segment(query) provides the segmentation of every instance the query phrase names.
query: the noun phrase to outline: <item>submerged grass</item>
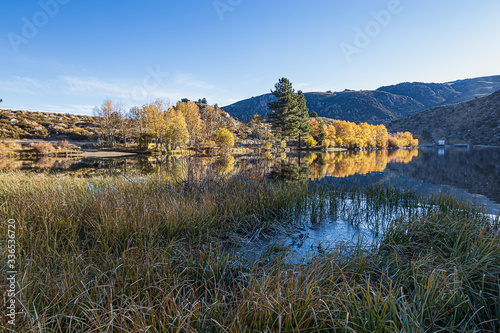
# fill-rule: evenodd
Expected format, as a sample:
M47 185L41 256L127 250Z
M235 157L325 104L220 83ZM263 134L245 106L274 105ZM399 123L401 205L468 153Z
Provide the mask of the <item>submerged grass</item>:
M0 217L5 221L12 218L16 220L18 252L18 298L19 312L16 331L37 332L398 332L500 332L500 251L499 220L493 221L478 210L453 198L440 196L427 200L412 193L373 185L365 189L330 189L298 183L265 182L242 178L180 182L174 185L152 178L131 181L123 178L101 178L89 179L40 175L2 174L0 178ZM355 224L368 218L375 229L384 226L382 236L372 248L331 248L304 264L293 264L287 260L286 251L264 251L260 258L253 260L233 250L232 245L242 239L279 231L281 227L297 221L305 213L310 214L311 222L316 223L329 216L340 216ZM3 222L1 246L5 255L6 226ZM5 331L10 328L3 316L0 323ZM391 216L389 226L381 220ZM5 309L5 293L0 306Z

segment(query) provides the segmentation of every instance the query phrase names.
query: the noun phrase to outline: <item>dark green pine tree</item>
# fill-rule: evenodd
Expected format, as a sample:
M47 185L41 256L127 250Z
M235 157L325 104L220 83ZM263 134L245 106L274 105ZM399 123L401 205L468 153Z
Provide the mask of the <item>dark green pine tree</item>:
M325 127L324 121L320 119L318 122L319 122L319 132L317 136L313 138L321 145L326 138Z
M276 101L272 101L268 103L268 108L271 112L268 116L274 130L280 138L289 137L293 135L293 126L291 126L293 111L296 109L297 105L296 95L291 83L286 78L282 78L275 86L275 90L270 92L276 97Z
M298 131L298 137L299 143L298 141L299 149L301 146L301 137L307 137L311 129L311 126L309 114L309 110L307 107L307 103L304 95L302 91L298 91L297 96L298 105L297 110L297 116L299 120Z
M278 136L282 138L294 138L298 137L299 141L299 149L300 147L301 137L307 134L310 129L309 116L305 98L302 92L300 91L296 93L289 80L285 78L281 78L275 86L275 91L271 91L272 93L277 99L268 103L268 109L272 111L268 116L273 129Z

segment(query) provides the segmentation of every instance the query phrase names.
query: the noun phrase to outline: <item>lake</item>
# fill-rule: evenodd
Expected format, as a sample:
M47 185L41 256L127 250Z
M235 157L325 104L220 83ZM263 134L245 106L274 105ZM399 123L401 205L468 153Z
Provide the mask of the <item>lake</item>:
M169 181L179 181L211 172L214 177L244 176L249 177L268 177L287 180L307 180L328 186L363 186L373 183L388 185L404 189L411 189L425 195L444 193L452 194L490 210L495 214L500 213L500 149L492 148L432 148L347 152L312 153L292 154L288 153L276 154L266 153L240 156L216 157L191 157L179 156L133 157L104 159L90 158L67 159L63 158L45 158L33 160L0 159L0 171L21 170L28 172L48 171L58 173L68 173L87 177L101 174L123 176L129 178L155 174Z
M387 185L406 190L410 189L425 196L443 193L454 195L487 210L492 215L500 214L500 149L486 148L465 149L428 147L428 148L413 149L316 153L310 152L273 154L269 152L239 156L212 157L174 156L146 156L119 158L81 158L77 159L51 158L28 160L0 159L0 170L7 172L11 170L30 172L68 173L81 177L93 177L101 175L114 175L132 182L139 181L146 176L160 177L166 182L177 183L207 175L214 178L241 177L257 179L268 178L286 181L308 181L319 186L350 188L354 186L364 187L373 184ZM268 236L241 248L252 256L257 257L267 249L279 246L289 249L292 257L301 260L308 258L329 247L340 243L355 245L360 243L371 244L378 234L367 221L354 224L344 216L328 217L319 224L312 221L311 214L307 214L298 221L294 221L294 227L284 233ZM374 209L368 209L359 215L372 213Z

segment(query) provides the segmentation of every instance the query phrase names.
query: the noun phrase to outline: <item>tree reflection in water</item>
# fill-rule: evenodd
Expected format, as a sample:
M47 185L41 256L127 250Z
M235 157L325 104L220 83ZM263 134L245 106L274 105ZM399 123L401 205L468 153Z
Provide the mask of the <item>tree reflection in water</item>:
M418 150L414 149L401 149L399 150L389 150L346 152L318 153L310 153L303 157L293 157L281 158L281 161L277 163L271 176L273 178L292 180L301 180L308 179L313 181L327 177L334 177L339 178L351 176L356 174L365 175L371 172L383 172L387 167L388 163L410 163L414 158L418 157Z
M291 180L316 180L325 177L345 177L356 174L365 174L376 171L380 172L385 170L388 163L408 163L414 158L418 156L418 150L398 150L392 151L383 150L379 151L345 152L288 154L284 153L274 154L267 152L263 154L240 156L236 157L231 155L206 157L184 156L145 156L132 158L106 159L86 159L76 160L46 159L28 161L10 160L0 161L0 170L11 171L18 169L27 170L38 170L45 169L57 172L66 172L91 176L121 174L131 177L149 175L157 175L166 181L173 182L182 182L189 179L199 179L205 177L222 177L237 176L252 178L265 178Z

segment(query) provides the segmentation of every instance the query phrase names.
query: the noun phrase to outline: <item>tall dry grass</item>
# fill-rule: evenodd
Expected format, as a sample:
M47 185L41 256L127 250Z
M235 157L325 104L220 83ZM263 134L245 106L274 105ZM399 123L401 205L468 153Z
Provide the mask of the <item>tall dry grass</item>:
M500 328L500 249L499 224L464 203L448 197L425 199L408 192L374 186L364 189L330 189L299 183L266 182L240 178L169 183L153 177L135 180L120 178L73 178L66 176L26 175L0 174L1 219L5 221L10 218L16 219L19 256L18 300L19 312L16 331L37 332L435 332L442 331L471 332L498 332ZM305 214L316 222L328 216L351 218L353 225L361 220L360 212L393 218L391 225L383 225L383 236L373 247L331 248L304 264L292 264L282 252L266 251L257 259L250 259L231 246L241 240L271 232L279 232L281 227L297 221ZM6 228L2 223L2 248L4 252ZM404 207L394 214L391 207ZM6 319L2 318L2 328L7 329Z

